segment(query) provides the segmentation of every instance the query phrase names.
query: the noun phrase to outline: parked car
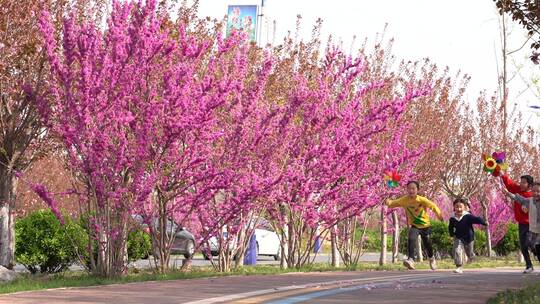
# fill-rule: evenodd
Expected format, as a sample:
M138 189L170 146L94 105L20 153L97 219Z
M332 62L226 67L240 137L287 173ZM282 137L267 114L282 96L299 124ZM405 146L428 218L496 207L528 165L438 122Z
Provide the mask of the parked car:
M185 228L181 226L177 232L176 232L174 240L171 249L171 254L182 254L187 259L192 258L194 254L195 250L195 239L192 233Z
M187 260L193 256L195 249L195 239L192 233L185 228L178 225L173 221L169 219L167 223L166 231L169 236L173 232L175 235L172 245L171 250L171 254L182 254ZM132 215L132 217L144 230L148 232L148 225L144 221L142 215ZM154 227L158 227L158 219L153 219Z
M276 261L280 259L280 242L277 233L272 230L269 226L263 226L259 225L255 230L255 234L257 247L257 256L272 256ZM216 237L209 238L209 246L210 252L212 256L217 256L219 253L219 249L218 242ZM204 254L205 259L209 259L212 257ZM224 231L224 237L227 238L227 233Z

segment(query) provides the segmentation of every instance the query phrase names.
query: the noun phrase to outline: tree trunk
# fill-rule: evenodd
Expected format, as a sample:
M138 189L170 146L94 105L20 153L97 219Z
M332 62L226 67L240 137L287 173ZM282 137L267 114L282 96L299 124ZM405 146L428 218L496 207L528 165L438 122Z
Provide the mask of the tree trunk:
M281 252L280 257L280 268L283 269L287 269L288 267L287 259L288 247L288 241L287 230L285 227L282 231L282 233L280 243Z
M423 250L422 245L421 238L422 237L418 236L417 241L416 239L418 246L417 244L418 251L417 253L418 257L418 261L421 262L423 261Z
M381 236L381 250L380 254L379 265L385 265L387 260L387 229L386 212L386 208L383 204L381 207L380 221L381 219L381 230L380 228Z
M128 218L120 213L125 211L110 210L112 209L105 201L100 209L96 203L95 209L97 212L95 218L98 227L103 227L100 229L92 228L92 233L96 236L97 256L95 267L92 271L99 276L108 277L115 277L126 274L128 269L127 258L127 222L123 219ZM119 231L113 235L109 232L113 230ZM88 253L93 254L93 251Z
M16 178L3 169L0 173L0 265L12 270L15 264L14 258L15 244L14 234L15 236L14 221L14 212L16 196L17 182Z
M486 227L486 240L487 254L488 257L493 257L492 242L491 235L489 231L489 223Z
M292 218L289 218L287 225L286 223L287 234L286 232L288 244L287 245L287 259L288 267L296 267L297 261L295 254L296 249L297 249L295 245L296 243L296 236L294 228L294 224L292 222Z
M344 232L342 236L340 241L338 238L338 250L342 251L341 256L343 262L345 266L349 266L353 264L352 258L353 260L354 243L356 245L354 232L356 227L356 218L355 217L343 221L342 228L341 228ZM364 231L362 231L362 235L360 241L364 235Z
M250 244L250 240L248 240L247 235L247 231L248 227L244 227L239 231L237 244L235 252L236 250L236 252L235 267L240 267L244 266L244 261L247 250L248 247L249 249ZM255 232L255 230L253 230L253 235Z
M128 251L127 240L127 233L126 231L124 238L127 241L125 241L123 246L122 247L122 255L121 259L119 259L124 267L124 271L123 274L127 274L128 273L129 263Z
M98 233L97 247L98 251L97 270L99 275L106 276L110 276L110 251L108 247L109 243L108 242L108 237L104 231L100 230Z
M331 235L331 259L332 257L331 265L334 267L339 267L340 265L339 254L338 250L337 243L336 226L333 226L330 231Z
M482 203L483 211L483 215L485 219L486 224L486 243L487 255L488 257L492 257L493 255L492 244L492 240L489 228L490 228L490 224L488 214L488 207L486 203Z
M398 262L399 248L399 220L397 214L398 213L394 211L392 214L393 223L394 227L392 243L392 263L394 263Z

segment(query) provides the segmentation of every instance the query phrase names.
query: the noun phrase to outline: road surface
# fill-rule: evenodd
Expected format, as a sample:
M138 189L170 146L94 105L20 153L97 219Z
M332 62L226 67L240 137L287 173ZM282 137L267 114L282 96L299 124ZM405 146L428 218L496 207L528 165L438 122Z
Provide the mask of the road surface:
M0 296L0 303L112 303L116 304L131 303L179 303L200 304L223 303L258 303L279 304L302 303L416 303L420 304L447 303L483 303L498 292L509 288L515 289L534 282L540 283L540 275L536 274L523 275L518 269L466 269L464 274L454 274L451 270L429 271L401 271L295 273L276 275L231 276L227 277L169 281L132 283L128 284L81 288L58 289L32 292L23 292Z

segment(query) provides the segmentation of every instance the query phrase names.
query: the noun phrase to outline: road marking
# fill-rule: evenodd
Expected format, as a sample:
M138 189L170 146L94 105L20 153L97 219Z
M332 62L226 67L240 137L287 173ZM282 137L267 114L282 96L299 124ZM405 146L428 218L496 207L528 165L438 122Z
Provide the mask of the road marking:
M271 301L277 299L288 299L297 296L301 295L321 292L336 289L348 288L354 286L358 286L359 280L355 280L356 282L349 283L345 284L319 284L316 286L308 288L298 289L283 292L279 292L237 300L236 299L235 303L249 304L256 303L271 303L267 301ZM411 275L406 277L383 277L366 279L360 280L364 283L369 282L366 284L362 284L365 286L373 286L373 283L378 282L385 282L392 281L393 283L398 282L405 282L401 279L414 278L418 278L418 275ZM436 275L432 274L428 274L428 275L422 278L425 279L440 278L441 274Z
M382 282L380 283L375 283L363 284L350 287L336 287L328 290L312 292L290 297L284 299L268 302L265 304L292 304L312 300L317 298L339 294L362 289L368 289L374 287L380 288L381 287L389 287L395 284L395 282ZM430 280L428 279L447 278L449 275L439 275L437 276L427 276L422 278L408 279L400 280L400 283L407 283L412 282Z
M347 287L332 287L317 291L312 289L312 291L308 290L299 295L296 295L283 297L279 300L271 301L265 301L266 304L292 304L312 300L317 298L339 294L362 289L369 289L373 287L377 288L384 287L392 287L397 282L384 282L386 280L377 280L383 282L364 284ZM443 274L439 272L437 275L431 274L427 274L423 276L417 275L407 279L399 280L399 283L406 283L430 280L433 279L440 279L463 276L463 274L458 275L450 272ZM514 274L517 276L522 276L522 273L517 273L513 270L506 269L504 270L495 272L476 269L466 273L465 275L480 275L502 273L509 273ZM253 303L260 303L264 301L254 301Z
M222 296L200 300L188 302L185 304L206 304L221 303L243 299L275 293L278 293L296 290L316 288L320 288L321 286L344 285L349 285L369 281L393 280L400 279L418 278L419 272L414 274L400 275L395 275L376 277L357 279L341 280L311 283L300 285L293 285L255 291ZM424 276L421 280L441 277L441 274L429 274Z

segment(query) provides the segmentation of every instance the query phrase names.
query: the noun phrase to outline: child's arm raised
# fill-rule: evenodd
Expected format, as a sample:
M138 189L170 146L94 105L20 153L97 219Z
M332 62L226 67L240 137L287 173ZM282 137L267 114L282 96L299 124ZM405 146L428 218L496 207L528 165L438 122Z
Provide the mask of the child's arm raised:
M471 218L472 225L473 224L477 224L487 226L487 224L483 218L472 215L469 214L469 215Z
M505 174L501 176L501 179L506 189L512 193L515 193L520 191L520 189L519 185L515 183L512 179Z
M510 197L524 207L529 208L530 201L529 198L526 198L518 194L512 194L508 196Z
M441 221L445 220L443 219L441 211L435 203L424 197L420 197L420 199L423 205L431 210L436 213L437 217L440 221Z
M504 188L501 188L502 191L504 195L512 199L514 199L514 194L507 189L503 187Z
M389 207L390 208L403 207L403 206L408 200L407 196L404 196L400 198L394 200L388 199L385 201L385 205Z
M501 190L506 197L510 198L510 197L512 193L507 190L505 185L502 179L500 181L499 190ZM511 201L507 200L503 200L503 201L507 206L512 208L513 204Z

